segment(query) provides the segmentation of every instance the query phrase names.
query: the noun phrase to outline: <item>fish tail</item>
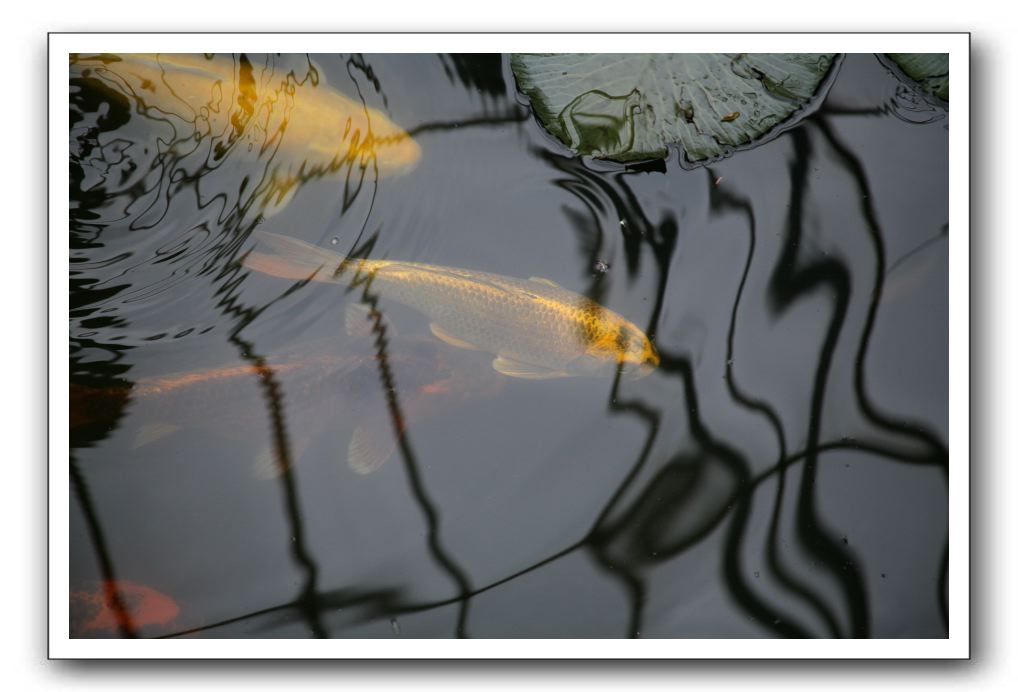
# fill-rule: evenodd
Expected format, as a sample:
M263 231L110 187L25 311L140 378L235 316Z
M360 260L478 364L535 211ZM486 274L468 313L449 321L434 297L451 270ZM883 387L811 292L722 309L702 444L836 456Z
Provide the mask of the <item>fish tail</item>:
M257 232L253 234L259 245L272 252L251 251L243 258L242 263L244 267L279 278L295 280L308 280L346 283L365 267L369 260L349 260L342 255L318 247L294 238L266 232Z

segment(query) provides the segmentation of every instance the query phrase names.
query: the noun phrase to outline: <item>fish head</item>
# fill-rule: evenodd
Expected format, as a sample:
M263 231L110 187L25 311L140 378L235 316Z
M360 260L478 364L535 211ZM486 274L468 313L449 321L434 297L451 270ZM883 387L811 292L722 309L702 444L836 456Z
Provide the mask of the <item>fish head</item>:
M660 357L652 341L644 332L631 322L625 321L625 324L619 325L617 338L618 350L618 363L621 367L622 373L629 374L639 378L649 374L660 365Z
M571 370L579 374L591 374L620 371L625 374L640 378L650 374L660 363L660 357L653 343L639 327L618 315L609 314L603 315L601 328L597 338L588 343L584 354L575 361Z

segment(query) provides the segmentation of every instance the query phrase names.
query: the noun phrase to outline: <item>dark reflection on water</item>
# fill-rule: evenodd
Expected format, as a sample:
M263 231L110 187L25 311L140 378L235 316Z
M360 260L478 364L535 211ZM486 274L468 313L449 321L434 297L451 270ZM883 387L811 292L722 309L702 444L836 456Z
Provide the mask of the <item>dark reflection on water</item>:
M71 587L102 581L117 627L104 636L319 637L941 637L947 634L947 226L946 111L906 119L900 85L872 55L848 56L822 110L767 145L691 171L669 162L621 169L568 157L529 117L500 56L329 56L235 56L240 111L253 113L266 93L301 98L302 89L333 88L405 128L421 148L416 168L390 177L370 155L282 178L280 171L308 171L285 148L298 120L253 158L233 147L261 132L241 118L217 136L202 134L71 66ZM495 375L485 355L434 342L420 316L381 297L367 279L345 288L255 275L239 265L255 228L297 237L350 256L414 260L520 276L546 276L636 321L656 340L662 364L646 379L522 381ZM181 616L152 628L115 587L119 579L148 585L176 601ZM347 466L351 438L380 441L393 458L365 476ZM322 343L342 363L322 369L305 345ZM151 393L170 380L185 384L162 398ZM277 473L258 474L258 460L271 460Z

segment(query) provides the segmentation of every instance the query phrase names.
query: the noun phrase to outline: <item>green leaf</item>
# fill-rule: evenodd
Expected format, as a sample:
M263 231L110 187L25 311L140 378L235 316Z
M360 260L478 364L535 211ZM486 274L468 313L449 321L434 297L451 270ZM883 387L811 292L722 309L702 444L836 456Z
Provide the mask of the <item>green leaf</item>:
M697 162L725 154L738 147L756 142L779 127L790 125L806 106L819 104L818 91L834 61L835 54L513 54L510 63L520 90L529 97L535 114L546 129L576 153L622 162L666 157L669 145L679 145L690 162Z
M949 101L949 54L941 53L914 53L912 54L886 54L890 59L898 66L905 75L913 80L917 86L928 94L935 96L945 102Z

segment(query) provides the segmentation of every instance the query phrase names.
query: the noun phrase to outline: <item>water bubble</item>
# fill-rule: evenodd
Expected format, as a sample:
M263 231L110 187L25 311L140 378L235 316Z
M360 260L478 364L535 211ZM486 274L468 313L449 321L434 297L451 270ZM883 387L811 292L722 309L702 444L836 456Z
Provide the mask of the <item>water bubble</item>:
M605 274L610 268L610 264L602 259L598 259L594 264L593 268L596 274Z
M339 241L339 238L334 236L335 237L331 238L330 243L333 245L337 245Z

